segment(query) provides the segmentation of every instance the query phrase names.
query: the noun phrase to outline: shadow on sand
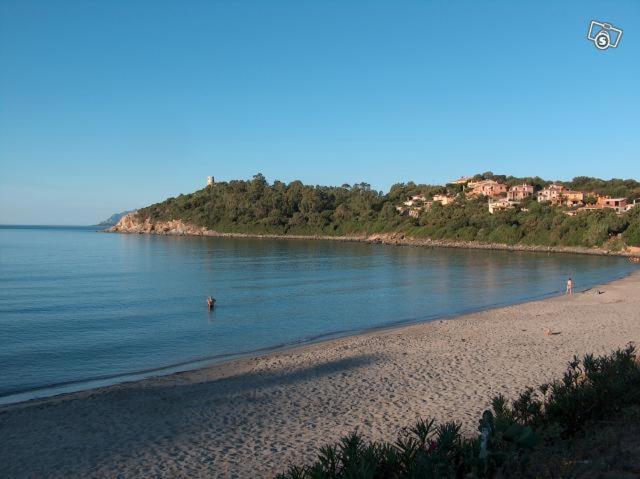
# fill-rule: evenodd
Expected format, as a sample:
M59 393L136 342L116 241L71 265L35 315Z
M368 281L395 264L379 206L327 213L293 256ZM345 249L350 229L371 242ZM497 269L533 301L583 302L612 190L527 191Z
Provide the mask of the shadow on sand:
M248 371L218 379L185 384L160 380L98 390L86 397L71 397L63 401L35 404L20 408L0 410L0 435L12 438L0 448L0 469L5 477L37 477L56 470L67 476L81 476L92 473L85 468L87 464L110 464L150 451L174 449L176 438L192 442L217 430L214 438L201 445L206 447L226 445L225 434L232 433L236 427L251 427L251 421L259 419L262 427L268 427L269 423L282 420L281 398L290 398L290 388L369 365L385 359L379 355L360 355L297 368L286 368L269 371ZM316 392L316 399L334 400L330 392ZM55 453L62 443L66 454Z

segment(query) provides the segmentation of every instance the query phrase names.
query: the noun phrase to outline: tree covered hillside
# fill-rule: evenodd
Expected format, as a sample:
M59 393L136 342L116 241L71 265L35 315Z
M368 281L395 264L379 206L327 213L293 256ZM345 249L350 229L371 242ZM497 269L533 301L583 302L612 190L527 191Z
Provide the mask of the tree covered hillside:
M551 246L605 246L615 249L625 245L640 246L640 206L620 215L608 209L584 212L573 216L567 215L562 207L539 204L531 197L512 209L489 215L486 198L468 199L459 185L435 186L410 183L394 185L387 194L375 191L366 183L336 187L303 185L299 180L286 184L279 181L269 184L263 175L257 174L249 181L219 182L193 193L172 198L138 211L139 218L155 221L179 220L221 232L311 235L345 235L396 232L422 238ZM640 196L640 183L634 180L602 180L580 177L564 184L570 188L580 188L584 191L633 199ZM428 197L445 192L459 194L454 204L445 206L436 203L416 218L400 214L395 208L412 195L422 194ZM489 172L476 177L496 179L511 186L525 181L539 189L551 183L539 178L519 178L495 175Z

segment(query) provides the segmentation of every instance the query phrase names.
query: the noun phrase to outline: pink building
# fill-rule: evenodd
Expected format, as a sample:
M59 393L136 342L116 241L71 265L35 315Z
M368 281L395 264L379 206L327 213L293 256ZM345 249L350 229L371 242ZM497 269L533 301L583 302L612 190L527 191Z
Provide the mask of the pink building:
M618 213L622 213L626 211L627 205L627 198L616 198L602 197L598 197L597 202L597 206L601 208L607 208L614 209Z
M477 196L498 197L505 194L507 191L507 185L499 183L493 180L483 180L476 182L470 182L467 186L469 191L466 195L473 196Z
M526 184L514 186L508 189L507 195L507 199L511 201L521 201L526 198L533 195L534 191L534 187Z

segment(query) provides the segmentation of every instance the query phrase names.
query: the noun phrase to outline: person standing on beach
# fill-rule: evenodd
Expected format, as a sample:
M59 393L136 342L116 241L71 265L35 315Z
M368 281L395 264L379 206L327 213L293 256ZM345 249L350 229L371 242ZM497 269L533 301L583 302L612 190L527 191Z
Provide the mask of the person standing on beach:
M566 290L566 294L572 294L573 290L573 283L572 278L569 278L567 282Z

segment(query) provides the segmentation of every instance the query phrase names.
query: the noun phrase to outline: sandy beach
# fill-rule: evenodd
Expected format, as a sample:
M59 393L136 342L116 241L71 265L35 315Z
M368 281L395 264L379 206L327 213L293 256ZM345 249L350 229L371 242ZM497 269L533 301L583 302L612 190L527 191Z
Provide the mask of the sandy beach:
M559 377L574 354L607 353L630 342L640 342L640 271L630 276L586 292L466 315L457 318L365 334L168 376L2 407L0 413L0 477L14 478L29 477L269 477L285 468L289 462L301 463L313 458L319 447L357 428L371 439L393 439L399 429L424 416L459 420L466 431L474 431L480 414L498 392L512 397L525 387ZM556 334L545 335L547 327Z

